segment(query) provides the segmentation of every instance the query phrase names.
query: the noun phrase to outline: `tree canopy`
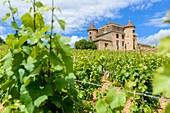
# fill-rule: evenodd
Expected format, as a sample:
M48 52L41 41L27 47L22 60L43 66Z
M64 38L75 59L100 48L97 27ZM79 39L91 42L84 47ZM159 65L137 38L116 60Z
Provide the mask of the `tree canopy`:
M75 43L75 48L78 49L94 49L92 50L96 49L97 49L97 48L94 42L92 41L88 41L84 39L82 39L78 41Z

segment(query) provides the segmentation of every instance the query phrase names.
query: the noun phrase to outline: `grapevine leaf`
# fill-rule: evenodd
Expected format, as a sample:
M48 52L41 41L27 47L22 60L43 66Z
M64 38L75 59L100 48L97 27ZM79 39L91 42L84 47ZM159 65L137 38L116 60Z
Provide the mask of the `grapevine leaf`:
M166 107L164 113L170 113L170 104L166 105Z
M62 30L66 30L65 29L66 22L60 19L57 20L59 24L62 29Z
M31 81L30 77L31 78L35 77L35 75L38 75L40 73L42 65L42 62L29 76L24 79L24 85L27 86Z
M169 45L170 41L170 36L163 38L160 39L160 45L158 49L159 51L158 50L160 56L161 55L162 55L168 52L170 52L170 43Z
M14 55L13 60L13 68L12 66L13 70L18 70L18 69L20 66L22 62L23 58L22 53L18 53Z
M56 34L55 36L54 34L54 42L57 50L60 50L61 56L62 54L62 59L60 59L64 61L65 68L66 66L66 71L67 73L71 73L73 71L73 67L72 63L73 65L73 60L71 56L71 49L69 45L68 44L68 38L61 37L61 36Z
M28 38L28 36L23 36L19 38L18 43L18 47L22 46L27 40Z
M11 25L13 29L14 27L14 30L19 30L18 24L16 22L12 22Z
M2 22L4 22L10 17L10 13L6 13L6 16L2 18Z
M43 6L42 2L39 1L34 4L39 8Z
M47 32L50 27L51 26L47 26L43 27L36 35L37 40L38 39L41 38L44 33Z
M37 46L34 46L32 49L32 51L30 55L32 58L36 58L36 57L39 53L41 49Z
M14 34L9 34L11 35L8 35L6 39L6 43L9 47L13 47L17 42L17 40Z
M28 91L26 89L24 85L22 85L20 91L21 89L21 101L24 103L25 107L25 112L29 113L33 113L34 109L34 107L31 96L30 96Z
M52 85L50 84L46 84L45 87L42 92L44 95L51 96L54 94Z
M40 28L40 30L43 26L44 28L45 23L43 19L43 16L40 14L36 14L35 18L36 22L36 28Z
M22 50L28 55L29 55L31 51L31 47L26 46L22 46Z
M56 78L55 82L55 86L58 91L59 91L63 88L65 88L67 84L66 85L66 81L62 78Z
M34 105L39 108L40 104L49 98L48 97L47 95L43 95L39 97L34 101Z
M20 69L18 70L19 74L20 82L22 83L23 82L23 78L25 73L25 70L24 69Z
M101 100L98 100L94 108L96 109L97 113L112 113L112 111L109 107L109 106L105 101L100 99Z
M2 113L11 113L11 108L10 107L6 107L5 110L4 109Z
M14 81L10 79L9 79L7 80L6 81L6 82L0 85L0 90L1 88L4 92L5 91L9 88L7 87L10 87Z
M113 89L109 90L109 91L106 96L106 101L110 104L116 96L116 89Z
M4 0L3 5L5 5L7 1L5 0Z
M154 76L153 83L153 90L154 94L156 94L163 93L165 96L170 97L170 89L169 91L170 85L170 72L169 68L170 70L170 65L165 65L165 66L160 68L157 70L157 74Z
M14 98L15 99L19 99L20 92L19 91L17 87L13 87L10 91L10 93L13 99Z
M152 113L151 108L147 105L145 105L144 112L145 113Z
M2 59L1 61L4 61L4 64L3 65L5 69L9 68L11 64L12 60L12 54L10 50Z
M110 104L110 106L112 109L124 106L126 101L126 97L124 93L121 93L115 97Z
M65 79L68 80L66 81L73 85L74 83L74 79L75 81L76 77L73 73L69 73L68 77L67 75Z
M71 97L66 97L68 98L65 98L63 102L64 106L64 112L67 113L73 113L73 101L69 98Z
M55 9L59 11L61 14L61 9L59 7L55 7Z
M18 8L12 8L14 14L16 14L18 12Z
M5 61L11 58L12 56L12 54L10 50L1 60L1 61Z
M21 18L22 23L25 27L29 27L33 29L34 27L33 23L33 19L29 13L24 14Z

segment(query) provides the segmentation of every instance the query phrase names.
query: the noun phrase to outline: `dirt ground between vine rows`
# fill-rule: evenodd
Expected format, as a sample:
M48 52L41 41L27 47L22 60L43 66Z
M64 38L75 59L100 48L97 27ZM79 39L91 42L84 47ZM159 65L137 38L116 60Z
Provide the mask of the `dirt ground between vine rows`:
M94 91L93 96L93 98L94 96L93 101L96 101L97 100L96 93L99 92L103 94L104 94L111 84L111 82L107 80L105 76L103 76L101 80L101 81L103 84L103 86L102 87L97 89L97 90ZM127 101L123 110L122 109L122 113L130 113L129 107L133 105L134 103L133 97L130 97ZM158 110L158 113L163 113L163 109L164 109L167 103L170 103L170 100L164 99L165 98L160 98L159 100L160 106ZM122 92L120 88L119 87L115 87L116 89L116 93L118 94ZM154 111L153 113L155 113Z

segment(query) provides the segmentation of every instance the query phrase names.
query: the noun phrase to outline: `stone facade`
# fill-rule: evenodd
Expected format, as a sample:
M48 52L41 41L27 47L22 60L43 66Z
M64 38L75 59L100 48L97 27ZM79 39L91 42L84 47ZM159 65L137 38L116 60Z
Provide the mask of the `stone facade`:
M143 44L139 44L138 42L138 50L144 52L157 52L157 48L155 47L153 47L149 45Z
M117 24L110 22L101 27L102 28L96 29L94 25L95 24L91 24L88 30L88 40L94 41L97 46L97 49L100 50L107 50L105 49L112 50L133 50L137 48L137 36L135 32L135 26L129 21L126 26L123 26L119 24Z

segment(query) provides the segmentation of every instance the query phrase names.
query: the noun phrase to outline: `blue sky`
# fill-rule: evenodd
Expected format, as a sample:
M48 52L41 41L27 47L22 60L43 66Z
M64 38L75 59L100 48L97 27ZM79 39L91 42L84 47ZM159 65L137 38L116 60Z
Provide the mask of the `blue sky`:
M84 38L87 39L87 30L90 24L93 23L95 24L96 28L98 28L109 22L112 22L124 25L126 25L129 20L136 26L136 32L138 36L138 42L153 45L157 43L159 43L159 39L168 35L170 35L170 25L166 24L163 23L163 19L167 18L166 17L166 13L170 8L170 0L104 0L106 1L100 0L93 0L95 1L89 0L57 0L57 4L56 2L55 5L60 7L62 11L62 14L56 12L57 16L62 19L66 21L67 25L66 26L66 30L64 31L61 30L57 22L55 22L55 32L60 33L65 36L71 39L71 45L72 45L77 41ZM29 4L24 3L23 4L21 0L11 0L13 7L17 7L19 8L19 12L16 16L17 19L21 18L20 17L23 13L28 11ZM0 22L0 36L4 38L5 38L8 33L12 32L10 25L11 19L10 19L5 23ZM0 5L0 9L2 13L0 17L1 18L9 11L6 6L3 6L1 1ZM47 13L43 15L47 24L51 24L50 23L51 18L49 18L50 13ZM49 0L43 0L44 5L45 4L50 5Z

